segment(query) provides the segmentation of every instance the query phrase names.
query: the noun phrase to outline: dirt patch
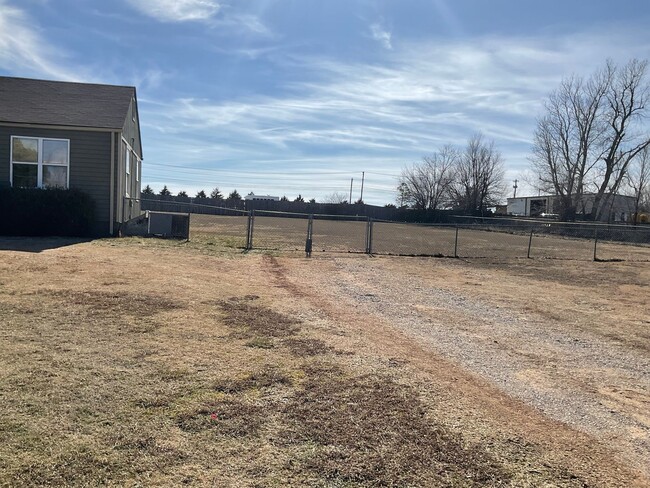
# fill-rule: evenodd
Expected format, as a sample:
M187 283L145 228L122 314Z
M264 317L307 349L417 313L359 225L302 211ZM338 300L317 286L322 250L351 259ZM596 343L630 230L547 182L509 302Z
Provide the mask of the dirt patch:
M252 305L249 299L235 297L225 301L219 302L218 306L225 314L223 321L227 326L235 329L235 336L240 338L263 337L287 337L296 334L300 329L298 326L300 321L274 311L266 307L259 305Z

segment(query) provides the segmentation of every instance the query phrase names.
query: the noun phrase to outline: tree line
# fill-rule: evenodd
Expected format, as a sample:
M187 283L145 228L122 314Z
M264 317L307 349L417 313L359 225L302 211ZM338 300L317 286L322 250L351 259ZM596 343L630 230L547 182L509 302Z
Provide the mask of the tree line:
M199 190L193 198L196 200L207 199L209 198L213 200L227 202L238 202L242 200L242 197L236 189L231 192L227 197L224 197L219 188L215 187L208 195L204 190ZM157 195L165 197L173 197L173 195L166 185L157 193L147 184L141 191L141 195L146 196ZM316 203L316 199L312 198L307 201L300 193L292 202L306 203ZM338 196L326 196L324 199L324 203L347 203L347 201L342 202L338 201L334 202L329 200L338 200ZM191 198L186 191L181 190L174 196L183 198ZM279 201L290 201L288 197L282 196ZM360 199L357 203L363 203ZM331 194L335 195L339 194Z

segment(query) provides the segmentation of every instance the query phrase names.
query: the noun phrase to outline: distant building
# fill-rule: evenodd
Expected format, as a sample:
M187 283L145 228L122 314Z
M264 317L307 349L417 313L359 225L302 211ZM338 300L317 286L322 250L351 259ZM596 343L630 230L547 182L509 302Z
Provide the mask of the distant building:
M556 216L559 212L559 197L555 195L542 195L538 196L507 198L507 215L529 217L547 217ZM631 220L634 210L634 197L616 194L614 195L608 195L608 200L606 204L609 210L601 214L601 221L606 222L627 222ZM594 203L596 194L590 193L585 193L578 205L576 211L578 216L586 216L590 214Z
M252 192L250 193L244 197L244 200L249 201L280 201L280 197L276 196L266 195L256 195Z

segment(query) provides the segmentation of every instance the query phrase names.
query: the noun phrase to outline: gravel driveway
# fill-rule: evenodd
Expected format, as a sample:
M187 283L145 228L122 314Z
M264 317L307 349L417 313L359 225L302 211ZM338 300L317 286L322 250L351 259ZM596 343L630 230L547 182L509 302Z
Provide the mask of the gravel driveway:
M580 310L590 304L580 300L580 289L553 280L529 282L528 289L540 289L537 305L544 304L545 289L562 292L566 287L564 303L546 304L550 308L557 307L563 320L528 310L526 304L536 300L534 296L513 297L511 303L489 299L490 288L497 290L509 274L484 269L478 270L466 263L443 260L376 259L364 260L344 257L320 261L316 266L329 268L309 275L315 289L320 289L329 297L366 314L383 318L403 333L474 373L488 380L509 395L522 400L552 418L604 441L647 475L650 471L650 357L648 342L632 344L601 333L595 333L580 325L595 310ZM617 327L616 316L610 313L604 297L598 330ZM481 294L474 293L481 287Z

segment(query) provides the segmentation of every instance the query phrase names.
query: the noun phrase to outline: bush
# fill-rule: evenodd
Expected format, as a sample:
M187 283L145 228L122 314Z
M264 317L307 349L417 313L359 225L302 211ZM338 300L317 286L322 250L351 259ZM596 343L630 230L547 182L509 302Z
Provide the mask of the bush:
M91 235L95 214L95 205L93 199L85 193L78 190L44 189L1 188L0 193L0 235L35 236L87 236Z

